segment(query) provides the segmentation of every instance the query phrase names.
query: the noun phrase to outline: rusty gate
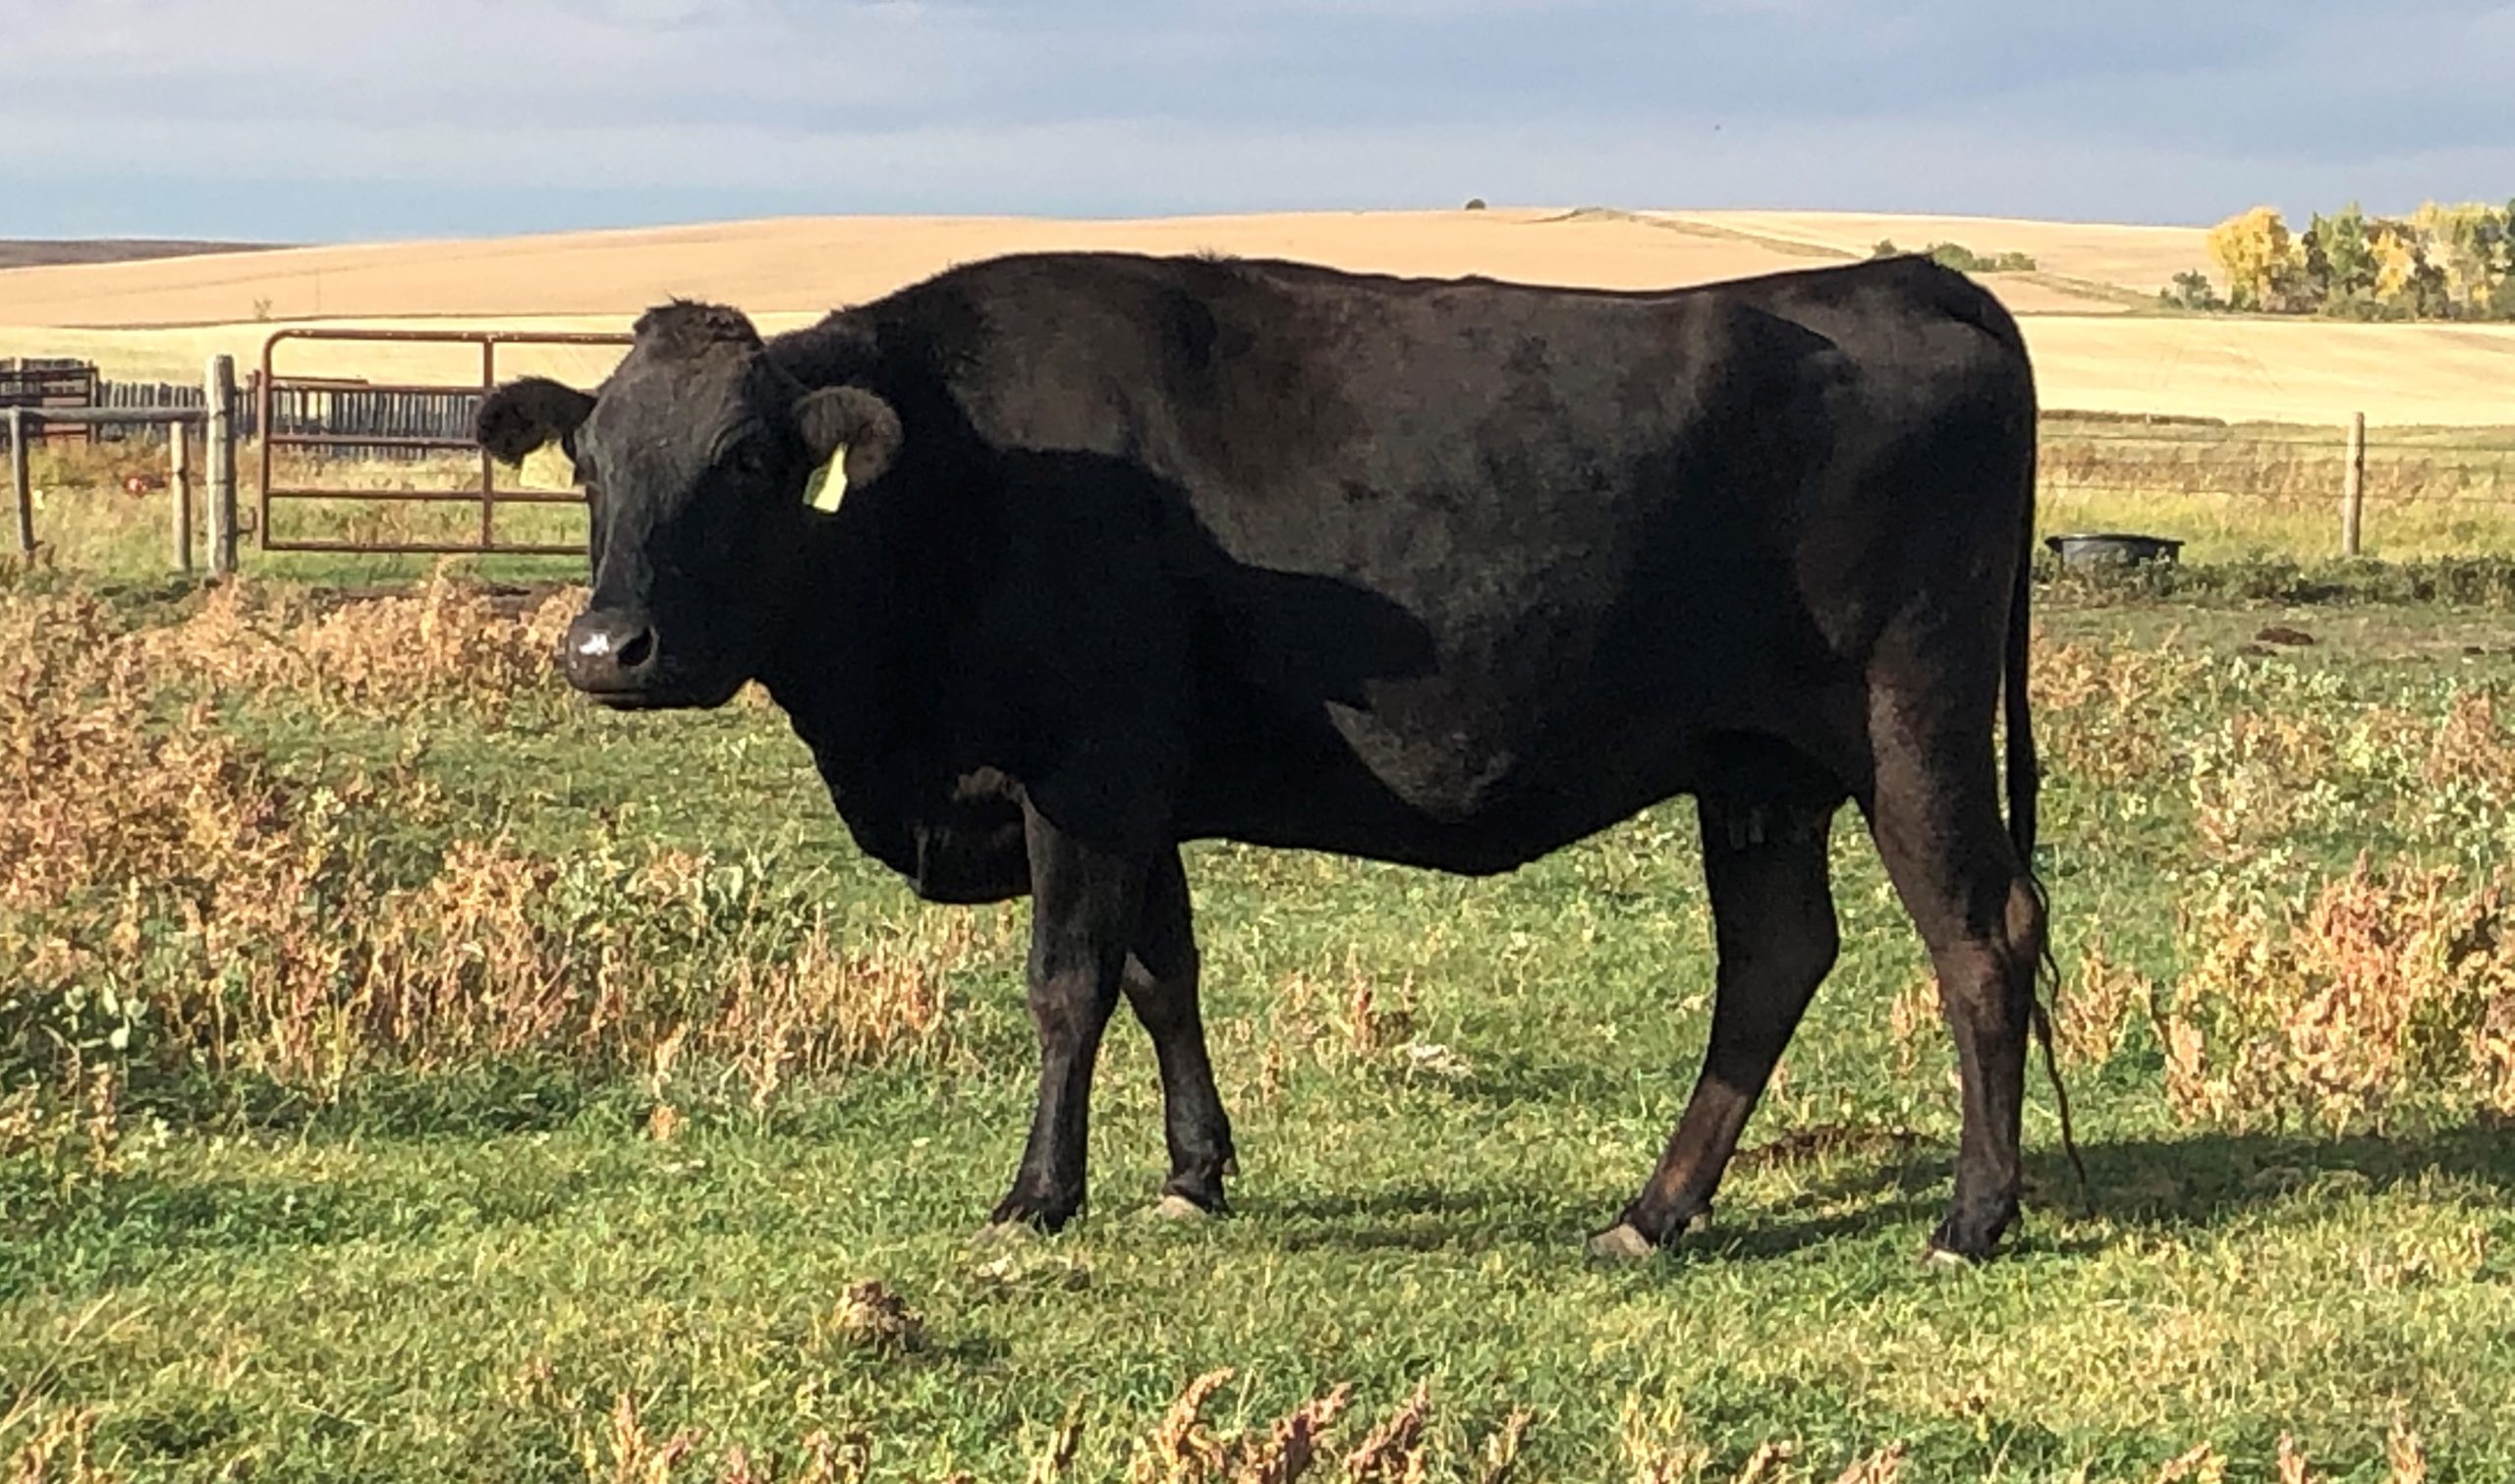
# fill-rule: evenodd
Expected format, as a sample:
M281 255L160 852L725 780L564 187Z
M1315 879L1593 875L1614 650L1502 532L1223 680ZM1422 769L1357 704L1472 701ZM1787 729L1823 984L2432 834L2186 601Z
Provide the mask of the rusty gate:
M264 342L254 403L259 439L257 540L265 552L576 555L587 549L582 534L573 542L506 538L497 528L500 508L584 504L582 491L539 490L500 484L501 467L470 435L471 417L499 380L501 348L628 347L633 339L626 334L305 327L278 329ZM477 347L479 380L472 382L375 381L289 372L279 364L283 346L320 342L401 347ZM281 511L313 502L331 506L472 505L477 508L476 527L466 520L461 537L438 532L361 534L307 533L282 529ZM333 473L332 465L351 456L405 462L419 471L393 488L347 487ZM446 455L462 456L467 468L459 477L437 468ZM355 407L360 412L354 427L341 410Z

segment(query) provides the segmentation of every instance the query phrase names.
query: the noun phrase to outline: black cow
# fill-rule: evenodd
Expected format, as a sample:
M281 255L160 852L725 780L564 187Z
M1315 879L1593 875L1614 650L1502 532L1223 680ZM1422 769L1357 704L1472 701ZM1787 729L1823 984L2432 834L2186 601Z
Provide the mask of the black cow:
M507 460L563 438L592 502L593 597L564 641L574 687L615 707L713 707L755 679L789 714L858 843L936 901L1034 900L1027 983L1044 1065L1027 1150L993 1220L1059 1227L1084 1203L1087 1106L1101 1033L1122 994L1152 1035L1165 1090L1170 1197L1219 1211L1234 1150L1202 1036L1183 841L1219 838L1481 874L1510 870L1680 793L1697 797L1719 960L1708 1059L1656 1171L1596 1247L1638 1253L1703 1219L1752 1107L1837 950L1826 843L1838 805L1855 800L1931 955L1962 1067L1963 1129L1952 1209L1931 1238L1940 1253L1986 1255L2017 1214L2023 1067L2045 921L2030 863L2037 779L2024 687L2036 403L2013 319L1980 287L1920 259L1894 259L1666 292L1627 293L1364 276L1279 261L1046 253L976 262L765 343L734 309L677 302L644 315L629 355L594 396L533 378L500 388L480 410L480 442ZM848 489L832 514L805 504L807 475L842 449ZM1993 728L2006 691L2006 825Z

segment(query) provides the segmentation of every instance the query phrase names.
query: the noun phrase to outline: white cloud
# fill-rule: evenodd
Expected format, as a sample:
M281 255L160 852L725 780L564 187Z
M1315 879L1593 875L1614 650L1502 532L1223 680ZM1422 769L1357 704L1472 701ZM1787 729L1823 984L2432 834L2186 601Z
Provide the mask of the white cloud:
M861 209L1139 210L1504 200L1849 205L2203 219L2259 198L2312 205L2515 192L2514 9L2425 1L2376 15L2333 1L2226 0L2204 17L2162 0L2124 0L2100 13L1976 0L1880 8L1834 0L1696 0L1668 7L1591 0L1127 0L1082 7L911 0L830 5L799 0L87 0L74 8L13 4L0 62L0 127L20 149L0 183L107 181L137 171L190 181L204 199L239 179L323 185L297 205L310 216L392 184L460 215L467 192L553 190L685 217L719 201L842 199ZM21 217L48 193L16 190Z

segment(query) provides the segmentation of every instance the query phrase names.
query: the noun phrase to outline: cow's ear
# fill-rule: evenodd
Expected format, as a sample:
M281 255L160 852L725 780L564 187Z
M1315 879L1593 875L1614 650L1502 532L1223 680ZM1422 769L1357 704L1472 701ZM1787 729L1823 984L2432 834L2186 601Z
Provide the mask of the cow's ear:
M526 456L555 439L571 439L594 407L594 397L544 377L526 377L499 387L484 399L475 419L475 440L499 460L511 464L521 463Z
M850 487L873 482L890 467L902 444L903 432L898 415L888 402L864 388L840 386L811 392L797 402L796 415L800 432L815 466L824 463L844 448L843 471Z

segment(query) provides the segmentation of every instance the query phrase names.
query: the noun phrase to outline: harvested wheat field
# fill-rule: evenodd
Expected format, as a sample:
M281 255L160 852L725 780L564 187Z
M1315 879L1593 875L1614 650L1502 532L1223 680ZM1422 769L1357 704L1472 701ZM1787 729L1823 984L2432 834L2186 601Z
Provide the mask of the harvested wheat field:
M1983 278L2026 321L2049 408L2330 423L2362 411L2380 425L2515 422L2505 390L2515 367L2515 327L2372 326L2136 313L2174 273L2208 266L2201 229L1843 213L1519 210L1336 212L1108 221L922 217L799 218L482 240L337 246L0 271L0 354L90 357L112 376L192 379L206 356L224 351L251 366L274 324L435 325L618 331L643 306L673 295L731 301L780 329L962 262L1018 249L1095 248L1293 257L1356 270L1621 288L1685 285L1854 259L1883 237L1908 247L1954 240L1980 252L2028 251L2039 271ZM460 352L295 346L281 368L310 374L458 381L476 377L476 362ZM501 367L593 380L607 359L601 352L519 353Z
M2364 412L2372 423L2389 426L2500 426L2515 422L2515 326L2340 323L2257 317L2026 316L2021 320L2046 409L2210 416L2232 421L2344 423L2353 412Z
M754 311L816 311L877 296L955 263L1025 249L1103 249L1293 257L1355 270L1431 276L1480 273L1508 279L1629 288L1695 282L1807 265L1808 257L1757 242L1672 231L1624 213L1517 211L1309 213L1106 221L1019 218L873 217L801 218L471 241L325 247L96 267L42 268L0 274L0 323L134 327L247 321L260 308L270 318L621 314L674 294L733 302Z
M2132 311L2172 276L2208 262L2202 229L1803 211L1338 211L1121 221L1053 221L1013 216L824 216L452 242L367 244L0 271L0 355L77 355L119 376L190 381L216 352L254 365L273 324L447 324L513 329L624 329L642 308L673 295L736 302L778 330L980 256L1040 249L1119 249L1294 257L1369 273L1485 276L1630 291L1853 260L1884 236L1908 247L1959 241L1976 250L2035 253L2039 272L1984 277L2026 323L2049 408L2288 422L2337 422L2358 412L2387 425L2515 421L2505 391L2515 364L2515 328L2168 318ZM461 352L304 346L289 349L282 370L398 380L472 380L476 363ZM607 355L518 352L499 368L594 380Z
M2180 272L2209 269L2206 228L2040 221L2009 218L1835 212L1706 211L1671 213L1675 219L1817 250L1864 257L1881 240L1915 250L1935 243L1954 242L1985 256L2020 250L2036 258L2038 272L2149 299Z

